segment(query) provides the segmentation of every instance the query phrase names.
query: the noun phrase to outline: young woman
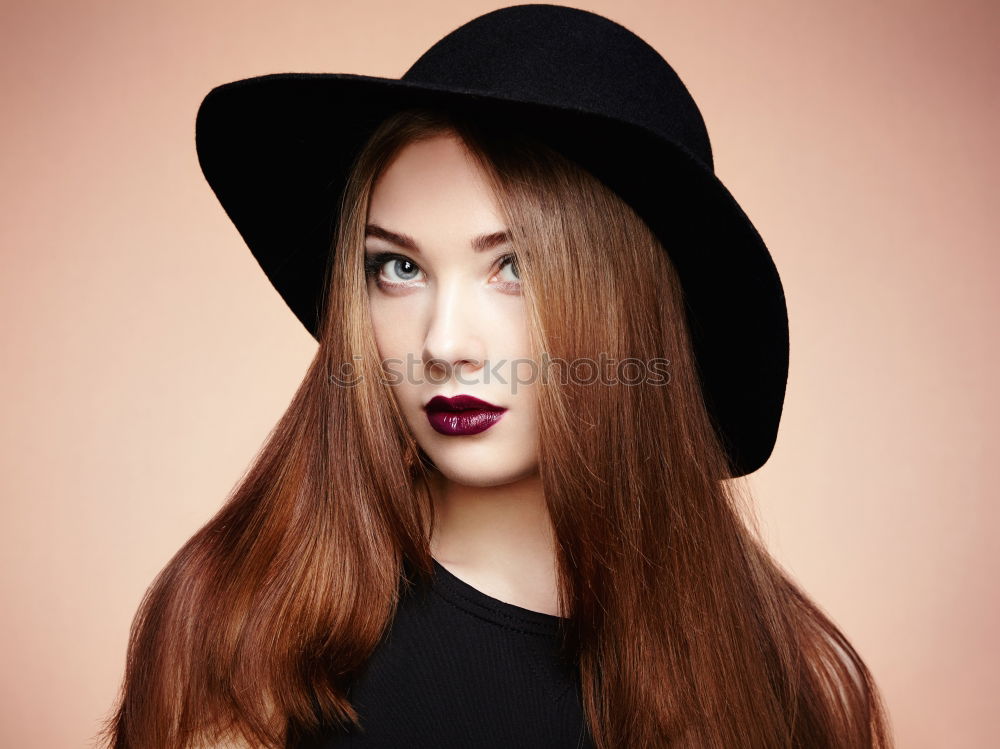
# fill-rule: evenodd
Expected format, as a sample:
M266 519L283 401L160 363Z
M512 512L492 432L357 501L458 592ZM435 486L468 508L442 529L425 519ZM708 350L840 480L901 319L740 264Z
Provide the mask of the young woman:
M555 5L505 8L474 20L438 42L399 82L345 75L270 75L216 89L199 112L198 146L206 176L272 282L321 344L301 386L251 468L221 511L178 552L151 587L134 624L122 697L106 738L115 747L293 746L298 747L889 747L885 716L870 672L842 633L769 556L756 530L742 476L765 463L774 443L787 371L787 322L778 274L749 222L714 177L699 115L670 67L630 32L600 16Z

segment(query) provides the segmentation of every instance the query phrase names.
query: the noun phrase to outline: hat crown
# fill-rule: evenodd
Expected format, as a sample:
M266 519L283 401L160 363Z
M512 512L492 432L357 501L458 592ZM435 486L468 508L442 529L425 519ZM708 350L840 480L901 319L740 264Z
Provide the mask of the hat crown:
M655 49L622 25L589 11L548 4L527 4L503 8L478 17L455 29L428 49L402 76L402 80L463 89L470 93L528 101L627 120L682 145L712 170L713 166L711 147L704 121L696 103L675 71Z

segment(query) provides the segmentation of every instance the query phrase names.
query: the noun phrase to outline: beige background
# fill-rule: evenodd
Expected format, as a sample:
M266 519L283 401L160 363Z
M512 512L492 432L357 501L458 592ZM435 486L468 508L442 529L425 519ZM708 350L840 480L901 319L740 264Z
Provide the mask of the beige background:
M0 747L86 747L116 695L130 620L146 586L175 550L215 511L287 404L316 347L262 275L200 174L194 147L194 116L201 99L213 85L270 71L356 72L397 78L434 40L495 4L472 2L29 2L3 3L0 222L4 418L0 422L0 606ZM785 285L791 318L791 368L786 407L775 454L752 478L774 553L844 629L881 681L901 748L996 746L1000 604L996 586L997 491L988 470L997 459L996 239L998 96L996 3L940 0L627 1L583 3L641 34L674 65L698 101L708 124L719 173L768 241Z

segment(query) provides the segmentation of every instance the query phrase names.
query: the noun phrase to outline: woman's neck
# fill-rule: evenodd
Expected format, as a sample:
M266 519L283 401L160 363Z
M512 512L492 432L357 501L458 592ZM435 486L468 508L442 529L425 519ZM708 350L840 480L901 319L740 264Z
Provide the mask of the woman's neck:
M554 538L540 478L537 474L512 483L489 487L470 487L450 481L436 471L431 474L430 486L435 516L435 525L430 538L431 555L451 572L491 597L532 610L552 614L558 613Z

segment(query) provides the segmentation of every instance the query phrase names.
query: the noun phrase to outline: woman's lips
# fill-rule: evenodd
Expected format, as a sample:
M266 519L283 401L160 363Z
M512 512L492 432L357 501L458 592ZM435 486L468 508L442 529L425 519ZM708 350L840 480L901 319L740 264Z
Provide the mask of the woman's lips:
M427 417L432 427L439 433L450 436L475 434L486 430L496 423L507 409L467 395L460 395L452 398L441 396L435 396L425 406Z

